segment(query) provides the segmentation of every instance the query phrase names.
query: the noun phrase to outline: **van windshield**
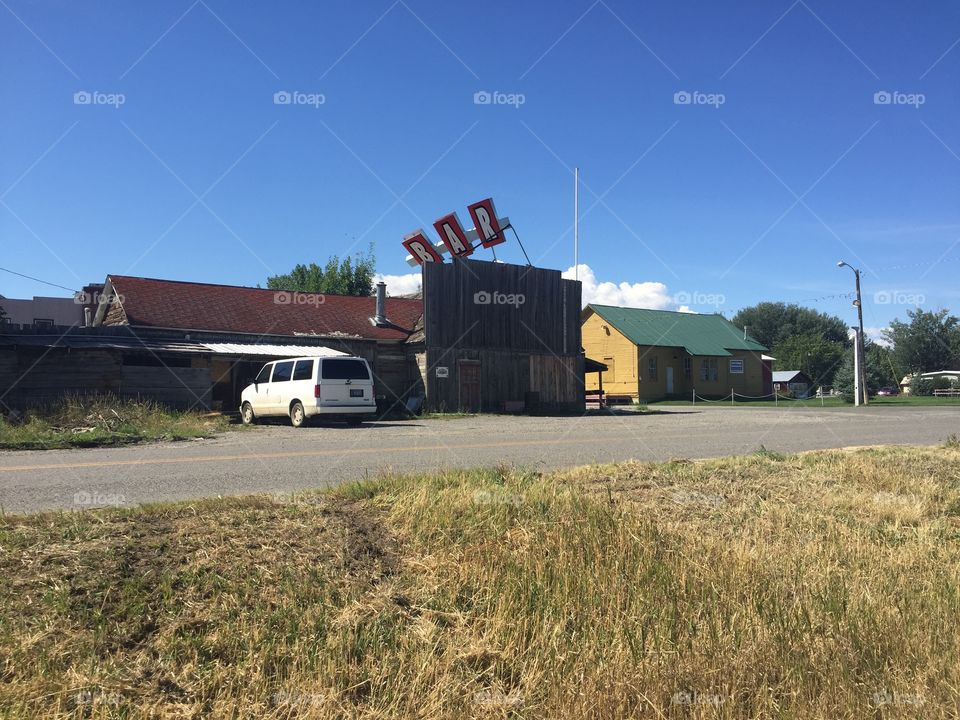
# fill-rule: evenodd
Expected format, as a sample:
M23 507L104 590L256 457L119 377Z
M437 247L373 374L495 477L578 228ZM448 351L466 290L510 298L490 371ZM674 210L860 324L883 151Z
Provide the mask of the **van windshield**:
M353 380L361 379L368 380L370 376L366 363L358 359L325 359L322 364L322 379Z
M255 383L265 383L269 382L271 369L272 369L272 364L268 364L263 367L255 379Z

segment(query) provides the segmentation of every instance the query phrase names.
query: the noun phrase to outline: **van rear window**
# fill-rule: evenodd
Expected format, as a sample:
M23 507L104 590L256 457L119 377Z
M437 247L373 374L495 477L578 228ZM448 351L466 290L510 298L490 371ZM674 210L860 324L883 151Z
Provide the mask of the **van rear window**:
M313 360L301 360L296 362L293 377L293 381L304 380L311 380L313 376Z
M272 378L272 383L281 382L290 380L294 363L291 361L286 362L278 362L275 366Z
M361 360L353 359L325 359L322 364L322 379L327 379L354 380L359 379L368 380L370 376L366 363Z

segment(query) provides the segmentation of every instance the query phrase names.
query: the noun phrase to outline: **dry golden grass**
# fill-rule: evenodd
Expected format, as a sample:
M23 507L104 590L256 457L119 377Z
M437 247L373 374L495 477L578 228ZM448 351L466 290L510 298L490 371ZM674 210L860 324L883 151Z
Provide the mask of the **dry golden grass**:
M132 509L0 518L0 717L535 718L946 718L960 715L960 448L838 450L783 457L768 453L729 460L592 467L544 475L508 469L380 479L318 495L247 498Z

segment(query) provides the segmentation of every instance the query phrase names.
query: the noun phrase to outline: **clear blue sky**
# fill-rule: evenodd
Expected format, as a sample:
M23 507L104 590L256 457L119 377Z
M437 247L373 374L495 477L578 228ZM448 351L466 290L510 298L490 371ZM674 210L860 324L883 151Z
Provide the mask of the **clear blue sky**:
M880 328L913 302L960 311L960 111L960 3L943 1L914 6L892 0L711 2L438 3L423 0L279 3L174 0L149 3L3 0L0 7L0 129L0 265L74 288L111 273L253 285L296 264L360 250L373 241L381 273L405 274L401 236L449 212L489 195L511 217L536 265L566 269L572 265L572 166L582 167L582 258L600 282L665 284L656 294L689 298L692 309L730 311L761 300L804 301L851 290L852 276L834 265L841 257L864 268L866 325ZM59 292L0 272L0 294L18 297ZM273 104L278 90L323 95L320 106ZM523 105L474 104L475 92L522 93ZM74 104L74 92L122 93L124 104ZM674 103L679 92L722 94L722 105ZM853 320L849 299L805 303ZM875 104L875 92L904 93L889 104ZM500 257L523 260L513 240Z

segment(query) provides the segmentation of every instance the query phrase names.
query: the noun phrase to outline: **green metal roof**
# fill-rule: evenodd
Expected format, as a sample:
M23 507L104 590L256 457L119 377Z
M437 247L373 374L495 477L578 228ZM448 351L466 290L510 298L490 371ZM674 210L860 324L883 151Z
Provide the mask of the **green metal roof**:
M628 308L589 304L586 309L596 313L635 344L649 346L683 347L690 355L707 356L729 356L730 350L767 351L766 347L749 337L744 338L744 331L718 314L699 314L646 309Z

